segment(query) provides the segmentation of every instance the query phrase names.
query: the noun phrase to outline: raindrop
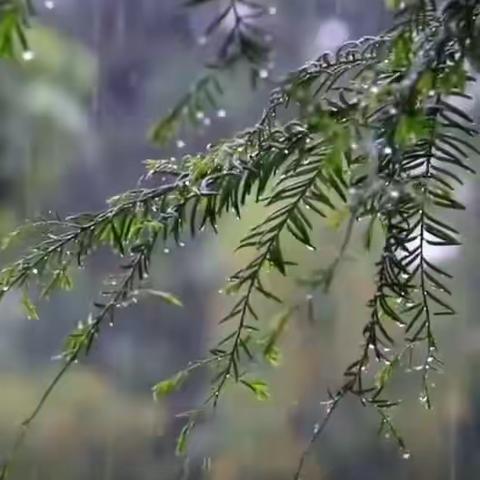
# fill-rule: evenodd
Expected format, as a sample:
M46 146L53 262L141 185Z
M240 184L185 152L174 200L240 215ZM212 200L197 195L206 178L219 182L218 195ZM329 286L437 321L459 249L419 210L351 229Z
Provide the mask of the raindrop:
M410 452L406 451L404 453L403 451L402 457L405 461L406 460L410 459L411 455Z
M32 274L37 275L38 274L38 270L35 268L32 269Z
M197 111L196 114L196 118L199 120L201 120L205 118L205 115L203 111Z
M259 72L259 77L262 79L267 79L269 75L269 73L267 69L261 69Z
M51 10L55 8L55 2L52 0L47 0L44 2L45 8Z
M197 40L198 45L203 46L207 44L207 37L205 36L200 36Z
M163 252L166 254L169 254L170 253L170 249L168 248L164 248Z
M177 148L182 149L186 146L186 143L182 140L180 139L176 141L176 144Z
M206 457L203 459L203 463L202 467L204 471L210 471L211 469L211 457Z
M397 190L396 189L392 189L391 191L390 189L389 195L391 198L398 199L400 196L400 192Z
M274 6L270 6L268 10L269 15L273 15L272 16L277 14L277 8Z
M319 433L320 429L320 426L317 422L314 426L313 431L314 435L316 435Z
M387 146L386 148L385 146L384 153L386 155L391 155L393 152L392 148Z
M35 54L33 51L29 50L25 50L22 55L22 57L24 60L25 61L31 61L35 58Z
M217 112L217 117L220 118L225 118L226 116L226 110L224 109L219 109Z
M206 117L205 119L204 117L203 124L206 126L210 126L211 124L211 119L208 117Z

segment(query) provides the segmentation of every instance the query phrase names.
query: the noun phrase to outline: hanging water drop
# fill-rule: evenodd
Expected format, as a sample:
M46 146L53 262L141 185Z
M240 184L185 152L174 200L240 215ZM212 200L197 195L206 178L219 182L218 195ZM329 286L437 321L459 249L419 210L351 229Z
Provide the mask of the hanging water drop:
M267 79L269 75L269 73L267 69L261 69L258 73L260 78L263 79Z
M35 57L35 53L31 50L25 50L22 55L23 60L27 62L30 61L32 61Z

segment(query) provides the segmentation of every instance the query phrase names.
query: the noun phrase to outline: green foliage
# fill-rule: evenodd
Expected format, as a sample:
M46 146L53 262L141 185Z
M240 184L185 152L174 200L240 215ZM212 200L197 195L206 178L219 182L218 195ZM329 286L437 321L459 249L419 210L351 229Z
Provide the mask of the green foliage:
M388 395L390 384L408 367L421 376L423 404L430 409L430 376L442 367L435 336L435 317L454 315L447 281L452 277L429 257L428 246L447 247L459 245L459 236L446 214L465 209L455 194L465 175L472 172L471 155L480 153L471 142L476 132L472 119L454 103L456 98L469 99L466 88L474 79L465 71L472 39L476 38L480 7L474 2L451 0L440 10L433 1L389 3L399 10L394 27L384 36L346 43L335 55L325 54L288 76L272 93L262 118L254 127L209 147L207 151L178 160L148 160L146 176L165 176L164 184L154 188L137 188L110 200L104 210L46 223L40 229L41 240L18 261L4 268L0 277L1 293L38 284L50 295L55 288L71 288L69 272L85 263L93 249L107 245L122 258L121 273L108 279L86 322L80 324L67 340L63 354L65 365L25 425L33 421L50 392L71 364L87 354L107 323L113 325L116 310L134 302L142 291L155 294L169 303L180 304L176 297L144 287L155 249L182 243L184 238L208 227L216 233L221 215L241 216L248 200L264 208L264 220L252 227L237 247L250 253L247 263L230 277L225 291L235 298L230 312L220 321L229 332L210 350L211 355L152 388L157 399L176 392L195 369L208 367L212 373L210 390L201 408L186 414L188 420L178 439L177 454L187 452L188 439L199 418L218 403L227 386L237 384L248 388L261 401L269 398L270 392L264 380L251 377L250 366L256 362L279 363L278 342L294 309L280 305L281 315L273 330L264 333L256 302L261 296L278 305L284 301L266 286L266 278L273 275L292 276L296 266L284 247L286 237L313 251L323 245L312 234L315 224L333 216L346 223L345 236L335 260L329 268L315 272L301 283L309 296L315 288L329 288L347 250L357 221L366 218L369 226L364 244L370 249L374 232L382 235L382 247L376 266L375 291L368 303L370 317L363 329L363 341L357 356L345 370L342 383L329 393L327 416L315 431L294 475L298 480L310 448L322 433L335 409L349 395L378 413L381 431L387 431L397 442L405 457L410 454L392 419L392 411L402 400ZM152 132L152 138L161 143L172 139L185 116L195 122L205 100L215 106L210 89L222 92L213 77L206 76ZM256 51L244 20L237 16L236 34L226 39L219 56L218 69L229 68L233 62L244 58L256 69L264 60L261 44ZM250 2L232 0L206 33L211 35L228 14L236 15L238 5L248 3L260 17L265 9ZM24 303L33 318L34 307L29 299ZM214 0L189 2L198 5Z
M0 57L9 58L15 58L19 52L30 50L26 32L28 25L28 15L32 12L33 8L30 0L0 0Z

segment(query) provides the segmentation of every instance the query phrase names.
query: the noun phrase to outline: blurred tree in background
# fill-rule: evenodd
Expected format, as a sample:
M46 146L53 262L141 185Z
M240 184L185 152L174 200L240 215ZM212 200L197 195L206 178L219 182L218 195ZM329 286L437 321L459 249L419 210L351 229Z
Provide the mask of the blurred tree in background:
M14 281L15 273L3 271L4 288L25 284L3 298L0 349L0 452L6 455L19 426L62 361L72 368L31 427L9 478L44 479L66 478L119 479L142 478L290 479L309 439L323 431L320 423L334 406L330 427L313 447L303 472L303 478L474 478L479 467L476 369L477 357L476 297L471 293L477 284L475 241L479 223L445 213L427 228L438 238L423 246L435 272L453 272L455 282L431 284L431 294L442 302L445 287L455 292L455 323L435 317L436 340L421 335L411 343L427 342L428 358L401 356L404 327L396 330L393 347L386 337L377 345L365 331L372 358L353 365L345 376L356 381L349 391L379 412L384 435L397 442L378 442L375 415L348 397L337 409L337 389L346 365L354 361L371 311L365 306L379 288L375 263L386 239L389 246L388 221L397 222L399 209L417 215L418 196L409 189L423 163L430 116L439 114L447 124L435 161L446 162L449 175L439 171L439 207L469 205L468 219L476 219L473 179L463 176L459 200L445 194L458 174L449 167L468 149L468 166L476 163L477 142L466 111L476 119L474 98L475 49L477 2L449 2L447 10L430 2L388 2L388 7L401 9L410 29L408 36L382 0L342 1L315 0L263 2L192 0L186 9L173 0L61 0L36 2L32 18L21 1L0 0L0 51L4 57L0 97L5 119L1 127L1 228L6 235L25 216L37 225L10 239L10 250L2 254L5 264L39 241L53 242L93 221L95 234L62 251L54 263L38 269L28 261L16 267L41 283ZM322 179L328 189L307 201L277 248L269 247L266 270L291 271L288 260L299 263L292 278L267 274L254 284L255 301L245 303L249 320L238 341L230 333L239 315L232 292L250 282L244 267L263 250L258 238L249 237L257 249L230 254L253 226L265 223L264 201L295 193L282 190L281 173L293 184L325 155L322 137L339 148L344 171ZM380 309L389 334L395 323L426 317L421 298L410 299L410 272L391 264L390 278L397 282ZM266 177L278 170L279 183L264 184L259 202L245 202L238 220L230 177L248 182L257 162L278 161ZM195 239L174 234L183 230L173 205L198 188L202 198L196 208ZM64 219L73 211L99 211L106 197L124 191L142 174L138 188L113 200L108 209L136 207L100 220L90 214ZM364 38L334 58L318 54L395 24L391 37ZM363 165L378 157L378 176L387 184L375 191L366 188ZM436 368L437 341L449 374L422 381L431 364ZM194 410L235 380L243 387L226 390L216 410ZM361 218L346 252L341 245L353 210ZM123 261L126 273L112 279L118 260L107 243L123 257L132 254L139 262ZM235 138L234 133L262 118L264 105L270 105L263 123ZM343 61L357 65L358 85L350 68L329 74ZM370 222L371 213L360 200L365 194L382 221ZM91 316L84 314L91 298L106 290ZM139 265L149 284L128 281L131 266L137 278ZM137 249L139 233L147 245L153 239L160 245L154 250ZM406 172L389 172L397 154L403 159ZM189 434L188 457L173 458L174 449L186 450L184 431ZM147 195L162 195L174 182L175 188L164 204ZM62 357L50 361L65 337L70 338ZM227 192L223 204L211 199L216 189ZM169 161L147 161L148 176L143 174L141 160L160 157ZM238 347L238 360L224 362L226 353ZM364 375L373 390L361 389L357 379ZM73 293L51 295L54 288L73 289ZM461 228L464 248L451 235ZM374 395L390 382L389 396ZM42 291L51 301L35 306ZM166 243L156 236L164 228L169 232ZM96 340L88 359L79 355ZM234 288L223 281L234 270ZM318 208L327 216L323 223L314 216ZM271 302L273 295L285 301L286 308ZM188 204L184 219L193 217L193 205ZM216 218L225 208L233 209L228 217ZM391 375L396 370L414 370L408 375ZM430 407L435 411L427 416L418 405ZM154 384L157 402L152 402L149 391ZM389 411L399 396L404 405ZM293 68L295 72L284 80L278 77ZM205 211L208 229L199 228ZM115 298L117 286L129 291ZM233 317L219 329L218 319ZM348 122L361 124L345 133ZM110 328L97 329L97 318Z

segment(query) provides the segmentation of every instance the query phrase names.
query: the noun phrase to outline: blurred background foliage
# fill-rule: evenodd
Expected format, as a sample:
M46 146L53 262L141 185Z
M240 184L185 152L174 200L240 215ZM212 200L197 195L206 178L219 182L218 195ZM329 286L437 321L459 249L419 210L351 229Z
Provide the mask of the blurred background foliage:
M232 389L215 415L194 432L189 461L173 457L175 438L184 421L176 416L202 401L207 386L201 373L191 379L185 389L162 402L152 401L151 386L198 358L202 358L219 334L216 324L228 307L229 300L219 291L226 276L242 265L242 254L230 253L259 213L252 207L240 222L225 218L221 237L205 235L179 251L158 253L152 273L155 286L175 293L185 301L183 310L149 299L121 313L115 327L103 335L89 361L77 366L51 399L28 440L13 478L28 480L84 479L97 480L147 479L278 480L291 478L299 455L324 409L325 390L336 386L358 340L367 313L365 304L372 292L373 261L360 247L353 247L330 296L317 293L310 306L295 313L283 341L279 368L270 367L261 374L270 381L271 398L259 404L247 390ZM255 93L250 90L248 74L231 73L219 108L195 133L187 129L173 146L158 148L147 141L146 132L200 75L211 46L198 42L213 7L187 11L175 0L55 0L35 3L37 14L28 35L32 49L21 62L3 61L0 65L0 103L2 114L0 129L0 231L4 234L25 218L33 219L47 212L65 214L102 207L105 198L134 185L142 170L143 159L175 156L205 148L208 143L254 123L259 116L270 86L270 78L263 79ZM456 274L456 303L459 314L452 324L437 322L447 373L437 378L434 411L426 413L416 397L421 379L412 374L408 384L397 385L413 394L398 416L413 457L402 461L394 445L377 437L370 414L352 403L343 405L310 459L305 479L473 479L480 470L480 380L478 376L480 333L476 311L480 306L476 290L480 281L476 248L480 235L477 179L465 187L464 195L470 209L460 228L464 233L464 247L451 249L444 259ZM114 263L110 255L102 251L75 277L75 293L58 295L42 306L39 321L27 320L21 306L21 295L10 294L0 309L0 452L7 452L19 422L28 414L57 365L54 359L64 337L84 315L105 274ZM270 21L278 48L272 78L350 39L379 32L391 22L381 0L278 0ZM336 254L339 245L338 218L330 218L329 225L316 232L324 247L315 254L292 243L292 256L307 257L312 268L326 265ZM295 285L291 279L275 287L286 298L294 298ZM277 321L269 305L261 309L266 325Z

